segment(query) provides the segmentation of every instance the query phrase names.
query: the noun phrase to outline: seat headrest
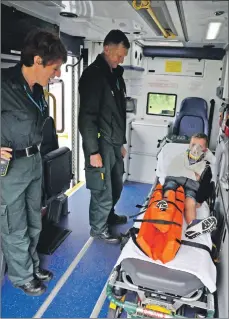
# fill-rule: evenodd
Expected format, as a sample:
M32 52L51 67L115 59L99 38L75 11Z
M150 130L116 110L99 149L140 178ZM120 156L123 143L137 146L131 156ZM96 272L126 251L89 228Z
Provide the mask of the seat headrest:
M208 106L206 101L204 99L197 97L190 97L184 99L181 104L180 112L192 115L197 115L206 117L207 115Z

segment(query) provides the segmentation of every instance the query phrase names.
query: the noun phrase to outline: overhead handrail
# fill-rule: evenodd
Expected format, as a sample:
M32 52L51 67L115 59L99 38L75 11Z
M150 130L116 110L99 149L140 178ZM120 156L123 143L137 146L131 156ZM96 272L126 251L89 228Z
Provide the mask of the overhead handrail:
M170 31L163 28L163 27L157 18L151 6L150 1L146 1L142 0L140 2L136 0L133 0L132 3L132 7L133 5L134 9L138 10L142 9L146 9L146 10L154 21L158 27L161 31L164 37L167 38L171 38L173 39L177 36Z

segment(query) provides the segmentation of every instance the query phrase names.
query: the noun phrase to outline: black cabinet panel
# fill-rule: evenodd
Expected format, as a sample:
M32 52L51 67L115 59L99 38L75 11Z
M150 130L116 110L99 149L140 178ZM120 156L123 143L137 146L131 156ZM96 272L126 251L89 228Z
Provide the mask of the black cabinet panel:
M38 28L46 30L59 35L59 26L50 23L17 10L15 8L11 7L1 4L1 54L19 54L22 48L23 42L28 33L34 28Z

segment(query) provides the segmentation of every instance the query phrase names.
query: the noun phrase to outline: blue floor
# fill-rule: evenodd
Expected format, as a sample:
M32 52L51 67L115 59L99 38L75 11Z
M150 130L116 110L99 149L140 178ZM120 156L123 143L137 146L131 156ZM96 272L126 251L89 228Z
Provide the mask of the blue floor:
M32 297L26 296L23 292L18 289L14 289L6 277L2 289L1 300L2 298L2 318L32 318L37 311L48 296L60 278L64 273L83 246L89 237L89 229L88 210L90 195L89 191L84 186L69 198L69 209L71 213L65 219L63 223L68 228L72 230L71 234L55 252L52 256L42 256L42 266L46 267L54 272L55 277L49 284L47 292L40 297ZM120 253L120 249L118 245L110 245L95 239L71 275L47 309L43 316L45 318L87 318L89 317L109 275ZM143 204L145 198L150 191L151 185L147 184L131 183L125 183L122 195L116 209L119 214L133 215L139 211L135 206L137 204ZM106 317L107 306L105 302L99 317ZM131 222L128 224L118 227L118 230L123 232L131 226Z

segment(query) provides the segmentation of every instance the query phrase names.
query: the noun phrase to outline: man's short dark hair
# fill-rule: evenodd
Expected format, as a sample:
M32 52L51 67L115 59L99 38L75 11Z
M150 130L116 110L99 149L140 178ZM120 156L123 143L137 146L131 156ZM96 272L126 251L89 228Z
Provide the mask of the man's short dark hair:
M207 148L209 144L209 140L207 135L203 133L197 133L191 136L193 137L191 138L195 138L204 139L206 143Z
M130 44L128 39L124 33L120 30L111 30L107 35L104 40L103 46L113 44L117 45L121 44L127 49L131 48L130 47Z
M64 64L67 60L67 52L65 47L58 36L52 33L42 30L35 29L30 32L26 38L24 42L23 48L21 54L21 63L28 67L32 66L34 63L34 57L39 55L42 59L42 64L45 66L50 63L60 60L62 60Z

